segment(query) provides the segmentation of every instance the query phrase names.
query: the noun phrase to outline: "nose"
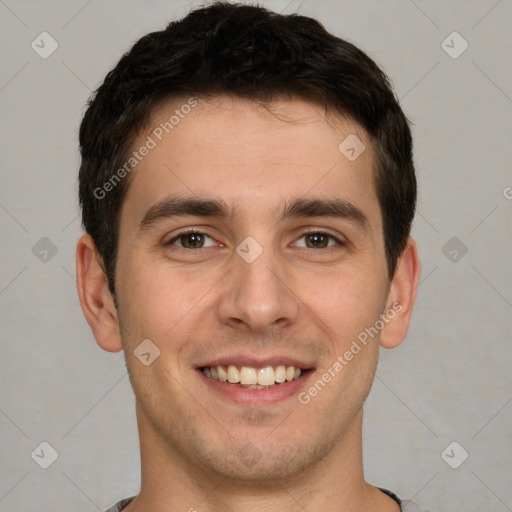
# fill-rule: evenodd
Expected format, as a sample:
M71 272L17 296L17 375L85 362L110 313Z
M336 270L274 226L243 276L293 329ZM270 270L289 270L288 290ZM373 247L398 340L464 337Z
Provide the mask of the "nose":
M237 254L232 255L234 266L227 276L220 297L218 305L218 314L221 322L237 329L243 329L260 333L264 333L290 326L295 323L298 317L300 306L300 300L293 289L293 285L290 281L290 276L286 274L283 263L279 264L270 248L264 248L262 254L255 260L249 263Z

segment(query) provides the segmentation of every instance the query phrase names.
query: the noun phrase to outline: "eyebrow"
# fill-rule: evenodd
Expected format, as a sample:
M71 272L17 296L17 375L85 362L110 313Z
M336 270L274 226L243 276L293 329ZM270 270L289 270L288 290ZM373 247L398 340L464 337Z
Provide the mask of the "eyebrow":
M168 196L150 207L144 215L137 230L142 232L148 229L154 224L162 220L183 216L193 216L226 219L234 217L235 210L229 207L224 201L216 198L201 198ZM273 214L280 222L288 218L324 217L342 219L357 224L363 231L368 231L370 227L368 219L361 209L346 199L300 198L285 201L284 206L278 210L274 210Z

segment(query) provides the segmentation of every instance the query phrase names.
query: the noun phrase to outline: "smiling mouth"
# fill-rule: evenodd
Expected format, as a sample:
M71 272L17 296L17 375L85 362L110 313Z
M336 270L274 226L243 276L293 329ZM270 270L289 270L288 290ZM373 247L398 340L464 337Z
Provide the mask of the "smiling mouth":
M297 380L305 375L311 369L304 369L294 366L288 365L268 366L261 368L257 368L245 366L239 367L235 365L220 365L218 366L207 366L199 368L202 373L208 378L231 384L235 386L251 389L265 389L275 387L286 382Z

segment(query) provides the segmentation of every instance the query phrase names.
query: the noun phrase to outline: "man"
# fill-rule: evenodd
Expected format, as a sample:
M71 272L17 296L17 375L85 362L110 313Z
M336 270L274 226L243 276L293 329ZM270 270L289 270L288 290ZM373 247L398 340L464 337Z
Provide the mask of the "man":
M90 103L79 132L82 157L79 189L85 231L77 246L77 284L82 308L99 346L108 351L123 350L136 401L142 468L141 492L114 505L109 512L246 511L418 512L424 509L365 482L362 465L362 408L375 375L379 346L394 348L406 337L421 269L415 244L409 236L415 208L416 186L409 127L383 72L360 49L326 32L316 20L296 15L284 16L256 7L217 2L140 39L109 74Z

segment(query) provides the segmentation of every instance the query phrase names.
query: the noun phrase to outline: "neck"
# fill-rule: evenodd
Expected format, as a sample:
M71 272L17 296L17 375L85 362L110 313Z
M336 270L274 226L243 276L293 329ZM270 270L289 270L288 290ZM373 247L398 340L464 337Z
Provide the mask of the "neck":
M295 512L307 510L321 510L325 512L369 512L375 510L382 512L399 512L399 508L395 501L364 481L362 461L362 411L357 417L344 436L327 456L306 468L300 473L279 481L265 482L254 482L234 481L208 471L205 466L186 459L156 432L142 411L137 406L137 416L140 440L142 481L140 493L124 511L129 512L173 512L177 511L200 512L252 512L256 509L262 511Z

